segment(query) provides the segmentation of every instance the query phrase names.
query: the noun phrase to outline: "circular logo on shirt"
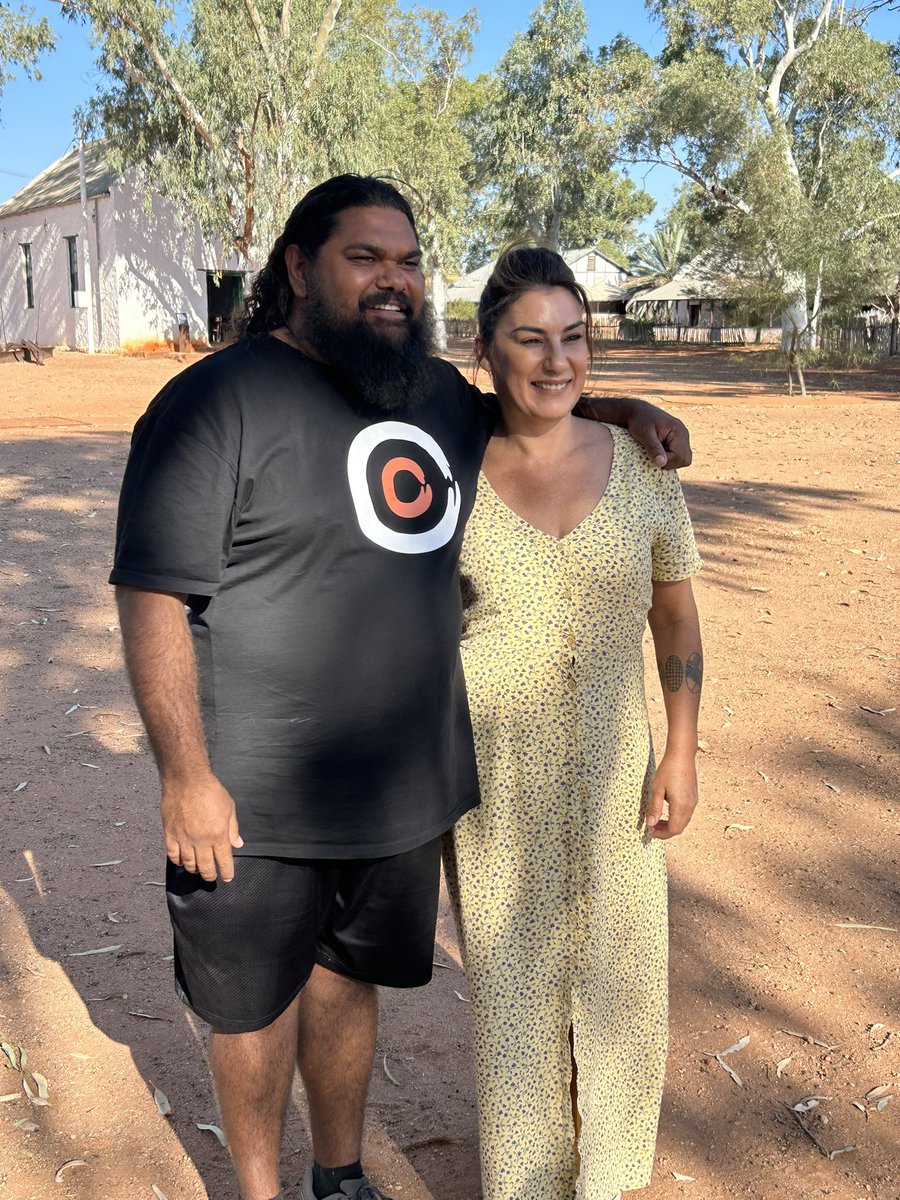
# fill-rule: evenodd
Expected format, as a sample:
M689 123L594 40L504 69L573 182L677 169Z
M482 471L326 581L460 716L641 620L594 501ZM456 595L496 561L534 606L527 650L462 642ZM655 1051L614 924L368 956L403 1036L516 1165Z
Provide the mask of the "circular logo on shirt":
M387 420L361 430L351 443L347 461L348 479L357 519L364 535L381 547L399 553L413 554L430 552L447 544L457 529L461 504L460 492L445 454L431 435L414 425Z

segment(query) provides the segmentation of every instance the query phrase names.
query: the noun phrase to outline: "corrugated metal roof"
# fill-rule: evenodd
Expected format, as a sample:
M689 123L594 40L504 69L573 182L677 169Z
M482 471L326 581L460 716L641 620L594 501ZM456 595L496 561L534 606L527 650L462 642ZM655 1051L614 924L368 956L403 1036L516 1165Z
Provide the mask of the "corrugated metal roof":
M694 299L724 299L729 292L729 281L733 286L734 266L723 261L713 251L703 251L677 272L672 280L652 290L638 293L632 297L631 304L637 304L656 301L667 302Z
M669 282L649 291L640 293L631 299L634 304L657 301L672 301L694 299L722 299L726 290L723 281L679 279Z
M624 301L627 294L626 290L620 287L599 282L589 285L584 285L588 296L591 301Z
M0 206L0 218L25 214L80 201L78 150L73 148L52 164ZM109 194L110 188L118 177L118 172L112 170L106 159L106 143L94 142L85 145L85 172L87 198L93 198Z

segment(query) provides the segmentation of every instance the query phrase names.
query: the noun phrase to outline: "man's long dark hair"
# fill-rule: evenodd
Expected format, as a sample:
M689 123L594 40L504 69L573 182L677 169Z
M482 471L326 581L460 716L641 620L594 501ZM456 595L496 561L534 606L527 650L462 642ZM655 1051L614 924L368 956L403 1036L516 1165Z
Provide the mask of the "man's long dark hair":
M286 324L291 312L293 297L284 260L284 250L289 245L297 245L303 255L311 261L331 235L342 210L355 207L375 207L396 209L405 215L417 237L415 222L410 204L389 181L379 177L344 174L331 178L309 191L293 209L282 233L275 242L265 265L256 275L241 312L234 323L237 336L243 338L265 333Z

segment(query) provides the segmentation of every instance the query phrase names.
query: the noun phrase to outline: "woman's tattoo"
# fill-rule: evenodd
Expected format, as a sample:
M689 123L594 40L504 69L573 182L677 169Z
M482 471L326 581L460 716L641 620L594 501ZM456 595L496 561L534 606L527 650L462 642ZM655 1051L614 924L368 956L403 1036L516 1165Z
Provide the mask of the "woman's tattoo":
M686 681L688 690L694 693L698 692L702 687L703 675L703 662L702 655L699 651L693 653L688 657L685 669Z
M681 689L682 684L686 682L688 690L694 693L698 692L702 685L703 671L703 660L700 652L694 652L688 658L686 663L682 662L681 658L675 655L669 655L664 664L657 659L657 664L661 682L665 689L670 692L676 692Z
M667 659L661 673L664 685L667 690L671 692L676 692L681 688L683 681L683 665L681 660L678 656L670 655Z

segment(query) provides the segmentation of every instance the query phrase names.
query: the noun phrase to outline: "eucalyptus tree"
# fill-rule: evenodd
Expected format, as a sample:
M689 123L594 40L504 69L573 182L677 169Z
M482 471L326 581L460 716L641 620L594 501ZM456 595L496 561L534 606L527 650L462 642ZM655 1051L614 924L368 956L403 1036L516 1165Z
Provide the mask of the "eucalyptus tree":
M67 16L89 23L103 73L100 90L81 120L107 137L115 166L137 165L148 187L161 191L254 267L277 234L292 206L311 184L337 171L375 169L373 127L383 95L383 52L370 35L384 27L390 0L193 0L187 5L168 0L60 0Z
M494 243L525 236L554 248L590 244L604 238L617 242L631 235L634 223L653 210L653 200L611 167L615 145L598 99L596 63L587 43L588 24L582 0L542 0L525 31L516 35L498 66L483 111L471 127L483 199L482 216Z
M442 12L418 8L407 11L395 10L379 46L385 51L388 86L379 115L380 162L406 186L416 215L441 349L445 349L446 277L458 268L468 239L472 189L472 152L466 133L467 123L482 94L479 85L470 83L462 73L471 56L478 23L476 10L471 8L455 21Z
M662 23L667 38L662 54L654 60L622 38L604 51L603 66L608 89L616 93L627 158L670 166L690 180L716 227L723 266L729 258L732 275L756 305L771 304L783 314L783 345L792 350L814 341L818 316L826 299L864 284L865 272L857 269L884 241L898 238L900 203L891 171L898 153L900 86L896 50L866 33L867 20L876 5L855 5L826 0L653 0L647 6Z
M16 7L0 2L0 97L5 84L15 77L13 67L18 66L31 78L40 79L40 72L36 64L41 53L53 48L56 38L46 17L35 19L34 9L21 5Z

